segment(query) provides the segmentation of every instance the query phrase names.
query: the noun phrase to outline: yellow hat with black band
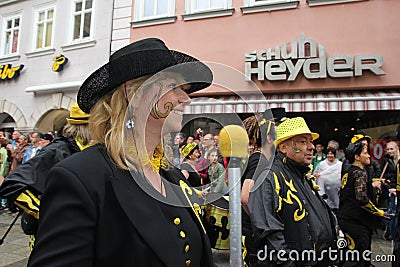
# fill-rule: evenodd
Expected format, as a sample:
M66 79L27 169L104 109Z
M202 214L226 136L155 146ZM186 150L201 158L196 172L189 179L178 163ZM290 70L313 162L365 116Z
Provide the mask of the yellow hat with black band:
M79 107L77 103L75 103L71 106L70 111L70 117L66 119L69 124L77 125L82 124L88 124L89 122L89 120L90 114L88 114L82 111Z
M299 117L294 117L296 118L291 118L284 121L276 128L277 136L276 140L274 142L275 146L277 146L282 142L295 136L303 134L311 134L313 140L318 139L320 134L311 132L304 119L305 118Z
M181 151L182 155L186 158L196 150L194 149L198 149L198 145L195 143L190 143L188 144L187 144L183 146Z
M358 142L358 141L367 140L368 143L372 142L371 141L371 137L367 135L361 134L357 134L353 136L351 140L351 143L354 144Z

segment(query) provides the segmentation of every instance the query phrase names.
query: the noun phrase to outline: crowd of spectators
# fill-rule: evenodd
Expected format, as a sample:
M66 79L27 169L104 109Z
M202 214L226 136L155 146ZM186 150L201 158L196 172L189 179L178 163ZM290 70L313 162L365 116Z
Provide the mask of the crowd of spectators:
M50 143L54 138L54 132L41 133L41 132L22 133L18 131L13 131L11 135L8 131L0 131L0 176L3 178L14 171L17 167L26 162L32 158L39 153L41 149ZM7 207L6 199L1 199L0 211Z
M227 183L226 170L228 163L228 159L222 157L219 148L219 139L218 133L204 133L202 129L199 127L193 135L187 135L182 132L175 133L172 144L168 145L172 147L173 160L174 166L181 170L184 175L189 181L191 185L196 187L203 186L203 188L207 188L208 192L218 192L226 195L228 186Z

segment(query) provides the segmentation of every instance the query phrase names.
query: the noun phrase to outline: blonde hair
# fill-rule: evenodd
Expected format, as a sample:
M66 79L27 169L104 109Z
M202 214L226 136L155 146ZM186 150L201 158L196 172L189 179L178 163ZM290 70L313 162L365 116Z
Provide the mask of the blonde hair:
M130 80L117 87L117 89L107 94L94 105L90 112L91 116L89 120L90 130L93 140L97 143L104 144L110 157L119 168L127 170L130 169L137 170L137 166L143 166L149 162L148 154L144 152L139 148L144 148L144 144L139 144L134 140L142 140L135 135L145 134L135 129L135 134L131 132L124 136L125 116L127 110L128 104L133 97L142 97L141 94L137 95L138 89L143 86L140 93L148 93L147 87L158 81L167 77L175 79L179 85L185 83L181 75L175 73L161 72L154 75L147 75L136 79ZM161 155L164 159L164 152L161 145L158 145L152 155ZM155 95L150 104L149 110L159 99L159 95ZM131 110L131 116L135 116L134 111Z
M83 146L86 146L91 143L91 137L90 130L88 124L70 124L68 123L64 126L63 131L63 135L66 137L75 139L79 139Z
M398 162L400 157L399 152L399 148L398 144L394 141L390 141L390 142L386 144L386 148L389 145L393 145L395 149L394 159L395 165Z

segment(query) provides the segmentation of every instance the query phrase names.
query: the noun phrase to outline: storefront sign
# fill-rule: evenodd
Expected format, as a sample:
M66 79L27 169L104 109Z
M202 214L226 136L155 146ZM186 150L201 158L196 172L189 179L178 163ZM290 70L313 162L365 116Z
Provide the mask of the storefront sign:
M294 82L300 72L308 79L323 79L328 77L337 78L362 76L364 71L369 71L376 75L385 75L385 72L380 68L384 61L382 56L374 54L350 56L352 55L334 55L327 58L324 45L319 44L317 45L315 40L311 38L304 38L304 34L300 36L291 42L290 46L285 44L264 50L256 51L250 51L245 53L245 72L246 80L250 81L253 75L257 77L258 80L262 81L266 79L272 81L280 81L285 80Z
M52 67L52 70L55 72L59 72L63 70L64 64L65 66L68 62L68 58L61 54L62 55L53 58L54 63Z
M16 67L12 67L12 65L10 64L6 64L4 65L0 65L0 79L3 80L9 80L17 78L19 76L20 72L24 67L22 64Z

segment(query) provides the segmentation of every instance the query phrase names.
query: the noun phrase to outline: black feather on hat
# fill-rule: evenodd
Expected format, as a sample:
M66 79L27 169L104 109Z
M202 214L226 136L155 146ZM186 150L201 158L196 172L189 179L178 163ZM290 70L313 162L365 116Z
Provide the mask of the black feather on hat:
M89 113L91 108L104 96L108 93L114 90L120 85L127 81L147 75L154 74L158 72L174 66L170 71L182 74L187 83L191 85L187 92L188 94L205 88L211 85L213 77L211 70L206 65L195 58L181 52L168 49L162 40L155 38L147 38L130 44L118 50L110 57L109 62L98 69L87 78L79 89L77 98L79 106L84 112Z

